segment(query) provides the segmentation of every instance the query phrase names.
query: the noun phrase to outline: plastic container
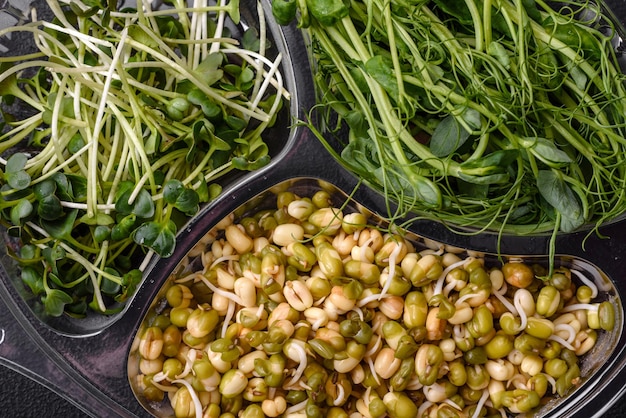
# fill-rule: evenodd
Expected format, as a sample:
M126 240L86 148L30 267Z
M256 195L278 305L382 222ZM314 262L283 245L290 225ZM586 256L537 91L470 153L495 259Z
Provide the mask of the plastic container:
M314 184L320 179L336 187L339 193L351 194L353 200L375 212L385 214L385 203L381 196L364 186L357 187L359 180L335 162L306 128L295 126L287 130L269 165L260 170L235 179L224 187L223 194L208 206L180 232L176 251L170 258L158 260L146 270L145 279L120 317L113 320L97 320L77 326L42 321L27 302L24 291L16 280L16 268L7 257L3 258L0 282L0 310L7 312L0 317L0 362L39 381L92 416L151 416L134 395L128 376L128 357L133 340L144 316L170 272L203 235L222 218L272 186L296 179L304 179L304 184ZM617 313L617 326L609 340L597 350L589 360L594 371L580 388L562 402L542 410L541 416L550 417L563 416L585 418L602 415L622 394L626 385L626 335L624 331L624 307L621 302L626 296L626 221L620 221L599 229L604 238L582 232L558 236L556 253L565 259L580 263L583 269L597 267L602 273L597 280L610 286ZM290 110L292 118L304 119L307 111L315 102L305 42L295 25L282 28L272 25L272 36L278 50L284 54L283 73L292 95ZM428 221L412 223L410 230L418 235L450 245L487 253L498 253L498 238L496 234L464 235L454 234L441 225ZM500 253L541 257L548 253L549 236L508 236L502 239ZM267 17L271 21L270 1L264 0L262 4ZM614 11L618 16L623 9L615 7Z

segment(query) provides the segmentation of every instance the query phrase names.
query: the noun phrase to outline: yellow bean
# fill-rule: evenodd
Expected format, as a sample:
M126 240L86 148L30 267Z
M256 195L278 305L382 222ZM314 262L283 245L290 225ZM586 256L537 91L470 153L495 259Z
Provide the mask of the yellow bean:
M281 246L287 246L292 243L297 241L301 241L304 237L304 230L302 226L298 224L292 223L279 224L273 231L272 234L272 240L276 245Z
M304 282L297 280L293 281L287 281L283 288L283 294L288 304L294 309L301 312L313 306L313 297L310 291Z
M234 293L242 300L241 306L246 307L251 307L256 306L257 297L256 292L256 287L253 280L249 278L245 277L241 277L236 279L234 283Z
M145 359L150 360L154 360L158 358L161 354L163 346L163 332L160 328L152 326L146 329L142 335L140 339L138 353Z
M253 242L252 238L247 235L245 231L241 225L237 225L231 224L225 228L225 237L228 242L234 249L238 254L244 254L252 250L253 246Z
M402 361L394 356L394 350L389 347L383 347L380 351L376 357L374 364L374 369L378 376L385 380L390 378L398 370L400 366Z
M395 320L402 318L403 314L404 306L404 299L400 296L386 295L379 303L379 310L390 319Z

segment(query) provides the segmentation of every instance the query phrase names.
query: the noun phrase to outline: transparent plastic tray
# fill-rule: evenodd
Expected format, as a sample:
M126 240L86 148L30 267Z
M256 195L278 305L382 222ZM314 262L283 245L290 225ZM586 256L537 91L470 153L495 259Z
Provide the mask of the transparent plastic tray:
M366 187L358 185L358 180L333 160L315 137L304 127L291 125L291 119L306 119L306 113L314 104L314 93L305 41L295 25L284 27L272 26L272 34L277 49L284 54L283 73L292 95L287 133L268 166L233 180L225 185L222 195L208 206L179 233L176 251L170 258L158 260L146 270L145 279L122 315L114 320L98 319L81 324L71 323L48 323L36 315L24 296L24 291L16 280L16 267L7 256L1 259L0 300L0 362L42 383L92 416L151 416L135 396L129 383L128 366L130 348L143 318L169 274L200 238L222 218L273 186L298 179L310 186L320 180L327 182L345 195L350 194L354 201L376 213L386 214L384 198ZM602 415L622 394L626 385L626 335L624 331L624 307L621 302L626 296L626 221L620 221L599 229L604 238L582 232L560 235L556 241L558 258L576 263L583 269L599 270L598 283L609 288L608 293L615 302L618 326L594 354L589 360L589 369L594 371L574 393L552 408L543 408L541 416L551 417L562 416L584 418ZM409 229L422 237L454 246L491 254L502 253L545 259L549 245L549 236L505 236L498 247L498 234L458 235L441 225L430 221L416 221ZM608 2L617 16L626 15L626 6L623 1ZM269 0L262 0L267 19L272 20Z

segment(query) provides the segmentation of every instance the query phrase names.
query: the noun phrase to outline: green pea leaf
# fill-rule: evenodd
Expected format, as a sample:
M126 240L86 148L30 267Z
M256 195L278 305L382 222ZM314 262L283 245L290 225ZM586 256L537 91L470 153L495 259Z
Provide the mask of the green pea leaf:
M176 203L176 200L185 188L182 181L176 179L172 179L167 181L163 187L163 200L168 203L172 204Z
M562 232L571 232L585 224L585 216L582 204L578 196L564 179L562 173L555 170L539 170L537 177L537 187L541 195L549 205L562 215L561 226Z
M134 24L128 26L128 36L134 40L141 43L147 47L158 49L159 46L156 40L154 39L148 34L145 31L141 26Z
M72 297L66 293L60 290L56 289L50 289L42 299L43 301L46 313L54 317L58 317L62 315L64 311L65 305L72 303L73 301Z
M18 190L24 190L30 185L31 179L30 175L24 171L20 171L15 173L7 174L7 181L10 186Z
M24 260L32 260L38 257L38 248L34 245L30 244L26 244L21 247L19 251L19 257L23 259Z
M134 241L138 244L149 248L162 257L167 257L171 256L174 250L176 242L175 234L177 229L175 224L171 221L169 221L163 224L158 222L147 222L141 225L131 234Z
M460 165L459 178L471 183L480 184L491 184L504 182L509 178L508 169L511 164L513 164L519 155L519 151L513 149L509 150L499 150L477 159L468 161Z
M537 137L533 138L529 137L524 137L519 140L521 145L534 155L537 158L549 166L556 168L566 165L573 162L570 156L565 152L559 149L553 142L546 139Z
M57 172L50 178L55 182L57 187L55 192L59 199L66 201L74 201L73 187L68 178L64 173Z
M365 64L365 71L381 85L387 93L391 96L393 100L397 102L399 98L399 90L395 75L392 69L393 68L393 64L390 59L378 55L369 59Z
M470 135L470 134L457 119L454 115L448 115L438 124L433 133L430 142L430 151L436 156L441 158L450 156L466 142Z
M287 25L296 18L297 6L298 2L295 0L272 0L272 13L276 20L278 24L283 25Z
M226 123L232 130L237 131L241 131L247 126L247 122L244 120L235 116L231 115L229 115L225 120Z
M218 197L222 192L222 188L221 184L213 183L208 186L208 192L207 201L211 201Z
M259 37L258 32L256 28L250 27L244 33L241 40L242 47L245 49L256 52L259 52L260 46L260 41ZM269 42L269 39L265 39L265 42ZM272 6L274 6L274 2L272 2Z
M209 200L209 190L208 185L204 176L199 176L198 180L199 184L199 187L197 187L196 191L198 195L199 201L200 202L208 202Z

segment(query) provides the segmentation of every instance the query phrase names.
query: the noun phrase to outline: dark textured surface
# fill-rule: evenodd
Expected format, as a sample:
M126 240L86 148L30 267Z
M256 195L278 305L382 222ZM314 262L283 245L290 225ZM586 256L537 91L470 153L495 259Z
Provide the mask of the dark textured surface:
M43 417L56 418L82 418L87 416L71 404L41 385L26 377L6 367L0 366L0 416L7 418L39 418Z
M5 367L0 366L0 416L8 418L39 418L43 417L52 418L82 418L87 416L72 405L40 385L25 377ZM604 417L609 418L621 418L626 417L626 399L616 403Z

